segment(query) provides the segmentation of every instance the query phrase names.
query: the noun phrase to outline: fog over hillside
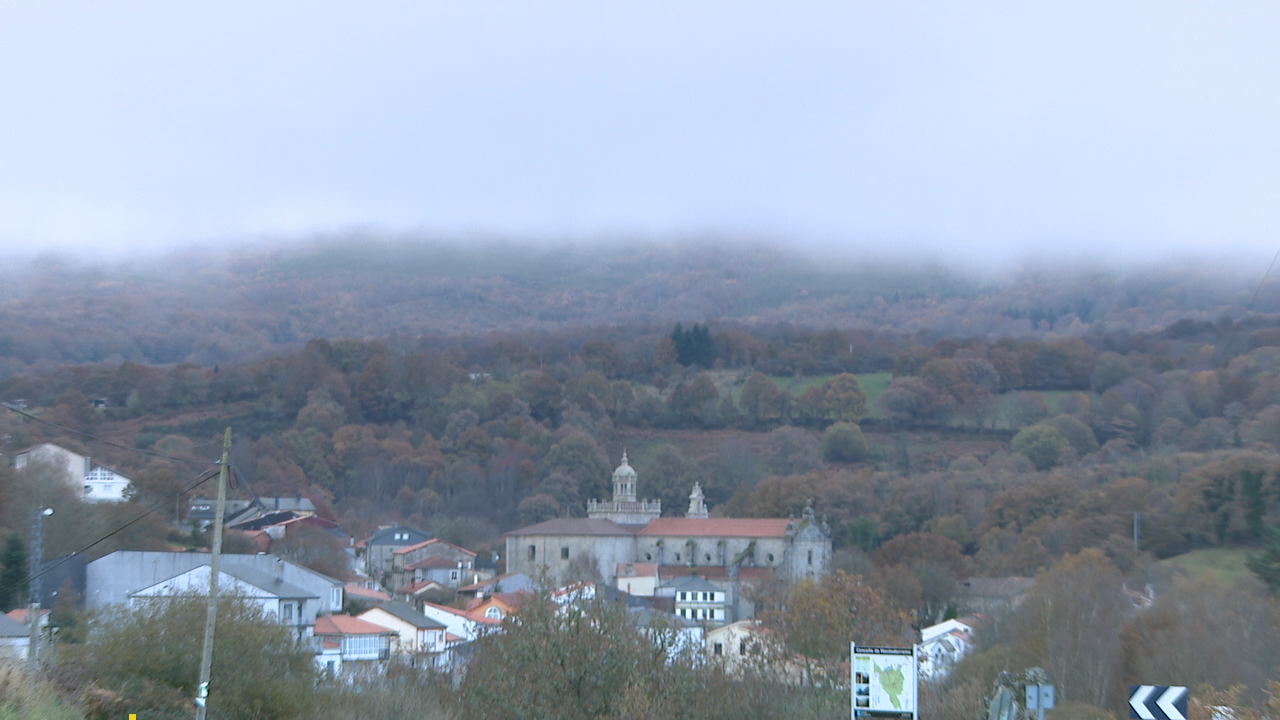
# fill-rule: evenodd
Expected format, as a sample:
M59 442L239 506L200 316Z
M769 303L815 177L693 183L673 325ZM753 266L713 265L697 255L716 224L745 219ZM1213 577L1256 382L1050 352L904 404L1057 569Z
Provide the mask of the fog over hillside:
M1280 311L1280 281L1260 283L1263 268L1201 262L1056 265L1045 261L983 271L941 261L861 260L847 253L793 249L774 244L706 240L674 242L521 243L497 240L463 242L368 235L318 238L221 252L207 248L96 259L48 252L7 266L0 310L0 360L7 375L31 364L131 360L159 364L189 361L207 366L301 346L312 337L477 336L496 330L538 334L569 328L634 328L628 332L663 332L677 321L887 331L978 338L1076 336L1112 330L1151 331L1185 318L1208 320Z

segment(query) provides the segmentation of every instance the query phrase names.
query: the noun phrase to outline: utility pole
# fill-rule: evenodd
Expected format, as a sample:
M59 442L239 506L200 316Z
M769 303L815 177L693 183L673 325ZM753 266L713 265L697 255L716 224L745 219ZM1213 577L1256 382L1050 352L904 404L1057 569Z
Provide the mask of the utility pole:
M28 585L29 593L28 621L29 625L29 643L27 651L28 667L33 684L39 668L40 615L41 585L39 571L43 554L43 520L54 513L52 508L37 508L32 515L32 544L29 565Z
M217 606L217 600L224 511L226 499L226 491L229 467L229 449L231 441L231 429L228 425L225 431L222 457L219 472L218 494L214 520L211 550L210 578L207 611L197 696L195 700L196 706L196 720L205 720L207 709Z

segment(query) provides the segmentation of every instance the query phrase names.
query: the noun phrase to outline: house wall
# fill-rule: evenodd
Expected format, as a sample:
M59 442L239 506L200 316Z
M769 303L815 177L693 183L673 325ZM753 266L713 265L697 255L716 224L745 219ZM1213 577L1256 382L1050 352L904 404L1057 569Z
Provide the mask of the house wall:
M14 456L14 469L22 469L31 463L45 463L64 474L64 480L79 496L83 495L83 480L89 468L89 460L84 456L51 443L47 443L32 448L27 451Z
M25 637L0 637L0 660L6 660L25 661L27 657L27 649L29 645L29 638Z
M658 579L656 575L650 576L620 576L616 578L616 587L620 590L639 597L653 597L655 593Z
M153 585L197 567L210 564L209 553L117 551L89 563L86 568L86 581L84 597L86 608L92 610L104 608L110 605L127 603L129 594ZM324 612L341 612L343 600L343 583L287 561L283 565L283 581L306 590L319 598L319 602L310 602L303 612L312 623L317 614ZM269 555L224 555L221 562L224 568L244 567L266 573L275 574L277 558Z

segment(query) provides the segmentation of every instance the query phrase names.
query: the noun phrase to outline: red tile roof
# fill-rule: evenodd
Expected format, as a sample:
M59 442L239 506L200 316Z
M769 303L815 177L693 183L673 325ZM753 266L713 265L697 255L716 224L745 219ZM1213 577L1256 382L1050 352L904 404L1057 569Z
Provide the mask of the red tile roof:
M616 576L620 578L625 577L650 577L658 575L658 563L617 563Z
M16 608L6 613L6 616L15 621L24 624L28 624L28 608ZM50 609L41 609L39 614L42 618L52 612Z
M468 592L479 591L492 586L501 582L505 579L513 576L519 573L509 573L483 580L476 583L458 588L458 592Z
M330 615L317 617L313 631L316 636L333 635L372 635L395 634L395 632L381 626L347 615Z
M424 605L472 620L486 624L501 624L500 620L478 616L474 616L465 611L450 607L427 602Z
M449 543L438 538L434 538L417 544L399 548L393 551L393 554L399 555L408 553L412 551L420 549L433 544L440 544L449 546L469 555L475 557L476 553L456 545Z
M419 591L433 587L446 588L443 584L433 580L422 580L398 588L395 592L401 595L415 594Z
M638 534L642 536L710 536L733 537L785 537L787 526L791 521L786 519L732 518L714 518L700 519L678 518L656 518L641 529Z
M355 583L347 583L344 587L344 591L349 595L370 600L389 601L391 598L389 594L382 591L369 589Z
M405 566L405 570L420 569L455 569L459 567L459 562L442 556L431 556L421 561Z

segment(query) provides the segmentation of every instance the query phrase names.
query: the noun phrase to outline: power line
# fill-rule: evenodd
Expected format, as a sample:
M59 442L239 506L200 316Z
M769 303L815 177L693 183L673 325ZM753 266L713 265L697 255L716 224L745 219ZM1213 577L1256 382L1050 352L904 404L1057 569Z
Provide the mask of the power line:
M51 572L67 562L72 558L85 552L140 521L147 516L155 512L162 506L166 506L216 476L216 470L220 469L220 463L215 463L215 467L199 475L193 483L177 493L155 503L134 518L78 549L51 562L50 566L26 579L33 580ZM4 595L18 587L20 583L16 583L8 587L0 588L0 596Z
M90 440L128 452L185 463L205 466L217 465L217 461L199 461L162 454L138 448L133 448L81 431L56 424L21 410L8 403L0 403L5 408L12 412L42 424L55 428L64 432L82 436Z
M1280 249L1278 249L1270 264L1268 266L1250 302L1247 307L1252 308L1268 276L1276 262L1280 257Z

